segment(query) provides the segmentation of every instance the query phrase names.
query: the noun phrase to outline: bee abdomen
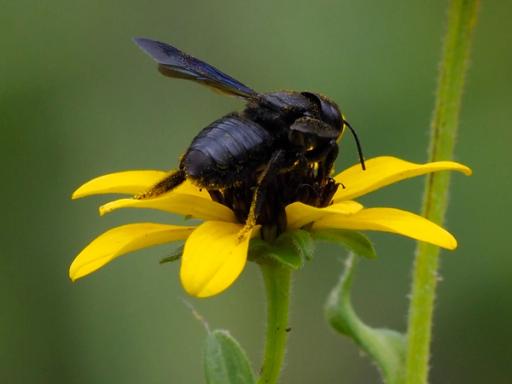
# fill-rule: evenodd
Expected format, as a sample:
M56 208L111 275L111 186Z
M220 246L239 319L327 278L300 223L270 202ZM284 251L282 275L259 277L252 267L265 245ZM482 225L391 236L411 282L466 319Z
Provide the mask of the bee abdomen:
M210 186L217 188L232 186L237 180L247 176L248 172L254 173L255 168L265 163L269 155L269 148L273 143L273 137L261 125L233 113L214 122L202 130L194 139L182 160L181 165L188 177L194 180L199 184L206 187Z

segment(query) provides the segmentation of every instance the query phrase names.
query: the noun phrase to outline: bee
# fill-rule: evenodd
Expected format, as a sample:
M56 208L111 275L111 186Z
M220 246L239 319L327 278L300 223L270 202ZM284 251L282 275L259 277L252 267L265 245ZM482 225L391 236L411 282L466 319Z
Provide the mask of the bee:
M339 185L330 177L338 152L338 142L347 127L355 139L361 165L365 170L363 154L357 134L346 120L335 102L319 93L287 91L259 93L212 66L165 43L145 38L135 38L134 42L157 63L159 72L167 77L190 80L207 86L218 92L243 99L246 104L242 111L230 113L220 118L201 130L193 140L179 162L178 168L151 188L135 197L139 199L153 198L172 190L187 180L209 192L212 199L230 207L241 223L262 224L267 227L266 238L273 238L286 228L285 206L298 200L314 206L324 206L329 204Z

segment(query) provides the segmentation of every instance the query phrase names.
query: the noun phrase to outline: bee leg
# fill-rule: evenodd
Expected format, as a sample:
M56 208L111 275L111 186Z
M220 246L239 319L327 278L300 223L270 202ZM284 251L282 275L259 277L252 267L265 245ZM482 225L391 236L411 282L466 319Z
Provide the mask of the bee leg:
M318 173L318 179L323 180L329 177L334 166L335 161L337 157L339 150L338 146L335 140L331 140L328 145L326 145L322 158L319 162Z
M219 190L212 190L208 189L207 191L213 201L218 202L222 204L224 199L223 200L223 195L221 191Z
M258 176L257 184L252 199L249 211L244 228L241 231L240 238L244 238L245 234L257 224L257 220L261 213L264 207L264 203L266 200L267 188L270 181L279 173L282 168L290 167L295 161L290 158L286 151L282 150L274 152L262 173Z
M185 170L179 170L171 173L148 190L134 196L135 199L147 199L156 197L170 191L178 186L184 182L186 178Z

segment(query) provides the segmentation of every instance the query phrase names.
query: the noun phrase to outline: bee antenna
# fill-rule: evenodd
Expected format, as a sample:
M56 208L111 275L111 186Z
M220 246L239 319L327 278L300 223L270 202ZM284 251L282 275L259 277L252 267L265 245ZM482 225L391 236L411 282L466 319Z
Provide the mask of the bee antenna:
M358 152L360 162L363 170L366 170L365 161L364 163L364 158L361 145L357 135L355 131L350 124L346 121L344 121L344 123L350 130L355 140Z

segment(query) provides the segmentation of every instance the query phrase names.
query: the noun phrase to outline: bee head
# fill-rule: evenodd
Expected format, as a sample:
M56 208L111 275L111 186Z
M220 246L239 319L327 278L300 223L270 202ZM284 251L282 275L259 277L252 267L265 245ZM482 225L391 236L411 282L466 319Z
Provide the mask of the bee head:
M336 103L335 103L326 97L315 93L307 92L302 92L302 95L306 97L318 107L319 119L330 125L332 127L338 132L337 141L340 140L344 131L345 127L349 128L354 138L356 143L361 165L364 171L365 165L362 150L359 140L355 131L347 121L345 120Z
M338 137L340 137L343 131L344 125L344 120L342 115L337 105L332 101L326 97L315 93L307 92L302 92L302 95L309 99L318 109L318 118L328 124L338 132Z

